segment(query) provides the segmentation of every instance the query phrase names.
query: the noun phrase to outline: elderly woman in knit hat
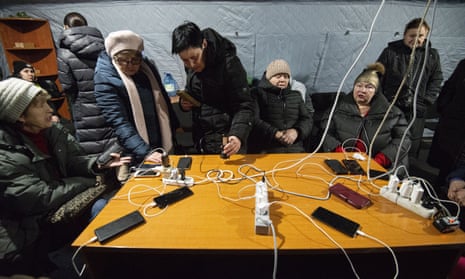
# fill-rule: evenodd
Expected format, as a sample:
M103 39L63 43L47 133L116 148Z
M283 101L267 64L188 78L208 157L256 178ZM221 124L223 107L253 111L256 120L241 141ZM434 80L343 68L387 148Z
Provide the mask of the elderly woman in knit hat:
M81 215L82 220L76 214L75 219L69 219L67 224L49 221L48 216L76 196L89 189L96 188L96 175L104 172L96 163L96 157L85 156L80 146L61 124L52 123L52 108L47 104L50 97L46 91L30 82L13 77L0 82L0 251L0 274L5 275L12 273L25 273L37 276L45 274L51 266L48 257L48 252L57 246L69 243L83 227L82 221L88 220L88 216ZM119 158L119 154L112 154L113 158L107 167L114 167L129 163L132 158L126 157Z
M291 89L289 84L291 73L288 63L285 60L279 59L271 62L266 69L266 71L256 88L252 89L251 93L255 101L255 119L251 134L249 137L249 148L248 153L282 153L303 152L305 151L303 143L310 133L312 125L312 112L308 110L300 92Z
M410 140L408 132L402 142L402 138L407 129L408 124L403 113L397 107L393 106L388 115L375 139L374 137L378 128L382 123L384 116L390 105L386 98L380 92L380 80L384 72L384 66L378 62L377 63L369 65L363 71L355 80L353 87L353 91L345 96L341 96L336 107L326 136L323 143L323 148L324 152L336 152L355 151L368 153L370 145L372 145L372 151L371 155L377 163L386 168L391 168L396 159L398 150L400 149L398 167L399 163L408 166L408 158L407 153L410 146ZM322 127L326 127L329 120L330 108L322 118Z
M175 131L179 124L169 98L164 88L156 66L147 58L143 56L144 43L142 37L130 30L121 30L109 34L105 41L105 51L101 53L97 61L94 78L96 100L106 120L114 130L121 145L127 153L131 154L137 163L148 161L155 163L161 163L161 153L167 153L172 152L175 144Z

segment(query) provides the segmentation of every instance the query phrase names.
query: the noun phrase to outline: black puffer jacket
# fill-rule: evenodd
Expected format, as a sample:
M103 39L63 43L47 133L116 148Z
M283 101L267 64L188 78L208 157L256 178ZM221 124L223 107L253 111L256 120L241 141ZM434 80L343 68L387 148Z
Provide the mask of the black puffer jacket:
M254 108L247 81L247 75L242 64L236 54L236 49L233 43L220 35L212 29L206 29L202 31L204 37L207 41L207 46L204 55L206 55L206 68L200 73L193 73L189 70L188 75L198 82L188 82L187 89L202 105L193 115L194 120L202 123L197 128L196 146L202 146L204 153L218 153L221 146L221 134L225 134L229 136L233 135L238 137L242 142L241 152L245 151L246 142L252 125ZM196 84L199 88L192 88L189 84ZM200 142L209 143L206 145L200 143Z
M386 68L386 70L382 84L383 92L389 101L392 101L407 70L412 50L404 44L403 40L397 40L389 43L383 51L378 59ZM421 81L417 98L417 109L418 117L423 117L427 107L435 102L438 96L443 78L440 62L440 58L436 49L430 47L427 61L422 81ZM396 105L405 112L411 110L415 90L417 85L425 55L426 47L418 47L415 52L414 63L405 83L397 100Z
M438 99L438 110L440 114L439 122L436 127L432 144L429 155L428 161L431 165L440 169L440 174L441 178L458 166L465 164L465 131L464 127L465 117L465 58L458 65L450 77L445 83Z
M300 92L291 90L289 86L284 89L274 86L263 76L257 87L252 89L251 93L256 105L254 125L249 140L249 149L248 153L293 153L304 152L303 140L307 138L310 133L313 122L312 119L312 114L308 109L304 101ZM299 135L293 145L286 145L279 142L275 137L276 132L292 128L296 129Z
M371 107L368 113L365 117L360 116L360 112L353 98L353 91L348 94L340 96L337 106L334 112L328 132L324 140L323 147L323 152L332 152L346 140L360 138L369 146L380 124L389 105L386 99L382 94L376 93L371 100ZM408 124L403 113L394 105L380 130L372 147L372 157L381 152L394 164L398 149L401 148L400 158L403 160L398 162L408 166L408 156L405 156L410 146L410 136L408 132L402 145L400 145L402 137L407 128ZM328 121L330 109L328 109L322 118L322 127L326 127Z
M100 110L96 104L96 100L94 94L94 70L98 56L104 48L104 40L100 31L95 28L87 26L80 26L67 29L63 31L59 39L59 49L57 49L57 57L59 73L59 79L69 102L76 132L76 137L87 154L97 154L103 151L116 140L111 128L106 122Z
M96 157L83 154L81 147L60 123L44 130L44 136L48 142L50 154L43 154L31 140L18 131L18 127L10 124L1 122L0 128L0 259L11 258L20 253L28 246L37 241L40 232L46 226L45 217L79 193L96 184L94 168Z

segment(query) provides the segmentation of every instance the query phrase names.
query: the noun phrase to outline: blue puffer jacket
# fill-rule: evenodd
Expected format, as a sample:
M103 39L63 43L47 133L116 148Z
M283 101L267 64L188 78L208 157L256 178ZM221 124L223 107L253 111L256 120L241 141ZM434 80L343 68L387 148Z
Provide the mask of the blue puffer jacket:
M98 59L94 77L95 89L95 96L98 104L107 122L111 125L115 132L121 146L132 156L136 163L140 162L155 148L160 146L151 146L143 140L137 131L134 120L128 93L122 80L117 71L112 63L111 59L106 52L102 52ZM174 146L176 145L175 136L175 131L179 126L179 122L175 113L171 105L171 102L162 84L160 76L154 64L144 57L144 61L151 69L160 86L161 90L169 109L170 124L172 131Z

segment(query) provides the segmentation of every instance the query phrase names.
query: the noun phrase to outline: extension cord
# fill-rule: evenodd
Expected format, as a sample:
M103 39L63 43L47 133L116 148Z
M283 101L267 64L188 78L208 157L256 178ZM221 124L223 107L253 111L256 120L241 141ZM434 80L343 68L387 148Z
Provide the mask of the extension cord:
M428 209L422 206L420 202L416 203L412 202L410 198L401 196L398 191L392 191L392 189L387 186L385 186L380 189L380 195L385 198L421 216L428 219L432 218L436 214L437 210L436 208Z
M255 203L255 233L261 235L270 235L270 228L271 220L269 214L268 191L266 183L262 181L256 182Z
M184 180L183 181L180 177L180 175L178 175L178 179L166 178L162 178L162 183L169 185L184 186L193 186L194 184L194 179L191 177L187 176L186 175Z

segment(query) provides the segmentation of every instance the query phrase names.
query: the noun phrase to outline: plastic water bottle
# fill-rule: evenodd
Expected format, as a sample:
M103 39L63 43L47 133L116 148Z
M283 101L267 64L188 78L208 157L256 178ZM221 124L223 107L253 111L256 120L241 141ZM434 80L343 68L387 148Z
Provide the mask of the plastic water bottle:
M172 73L166 73L165 71L164 75L163 84L165 89L170 97L176 96L176 91L178 90L178 86L176 81L171 74Z

